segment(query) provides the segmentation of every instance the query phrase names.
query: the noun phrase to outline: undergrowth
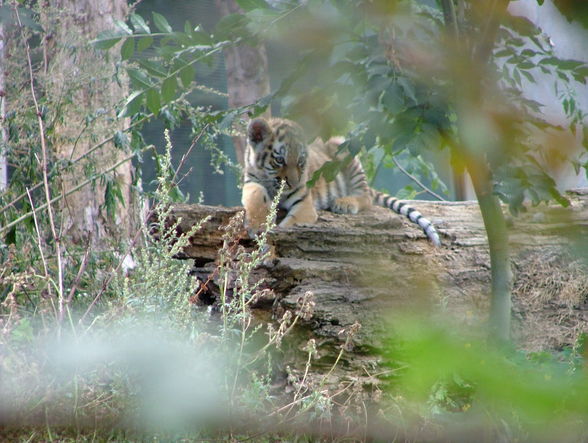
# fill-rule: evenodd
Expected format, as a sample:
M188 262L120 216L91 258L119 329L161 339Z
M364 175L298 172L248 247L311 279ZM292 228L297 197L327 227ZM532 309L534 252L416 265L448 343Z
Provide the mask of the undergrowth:
M176 235L180 220L173 220L171 213L173 184L161 176L155 195L156 204L151 211L151 224L145 224L133 249L114 254L108 268L86 267L84 271L103 275L104 284L77 290L80 296L77 304L65 304L67 322L61 324L53 299L28 292L33 290L37 276L32 268L26 272L10 273L9 269L16 256L13 250L4 261L1 274L3 289L8 292L2 305L1 363L0 395L3 399L0 415L10 428L25 430L19 436L33 440L72 438L82 441L95 432L102 439L141 439L150 434L154 438L225 438L259 429L275 430L310 420L330 421L331 399L324 385L330 371L313 391L307 379L316 350L312 339L305 350L308 355L304 376L299 380L292 375L290 381L296 388L293 396L283 395L283 384L276 388L276 364L272 360L276 350L285 345L284 339L301 319L308 320L312 317L314 302L311 292L301 298L295 311L287 311L274 323L261 323L252 317L250 305L269 291L252 277L252 271L264 263L269 254L268 233L273 229L280 192L273 203L264 230L256 236L254 249L248 250L239 245L244 215L240 213L225 227L224 240L216 273L221 284L221 295L216 308L208 309L194 302L200 285L190 274L190 262L176 259L192 235L208 223L206 217L182 235ZM165 172L171 169L171 144L166 132L167 149L158 161Z

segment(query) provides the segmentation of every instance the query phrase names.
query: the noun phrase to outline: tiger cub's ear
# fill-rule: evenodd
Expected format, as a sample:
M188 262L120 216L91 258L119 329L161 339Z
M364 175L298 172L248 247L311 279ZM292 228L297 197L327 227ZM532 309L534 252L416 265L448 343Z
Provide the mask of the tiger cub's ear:
M258 144L262 143L270 137L272 132L270 127L268 123L265 119L261 118L256 118L249 123L248 130L248 139L253 147L257 147Z

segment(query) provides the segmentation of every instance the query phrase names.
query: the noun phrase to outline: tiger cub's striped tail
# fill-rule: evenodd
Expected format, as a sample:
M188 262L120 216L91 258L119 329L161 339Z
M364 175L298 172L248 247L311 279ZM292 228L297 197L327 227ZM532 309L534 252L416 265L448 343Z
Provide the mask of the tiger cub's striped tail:
M427 236L435 246L440 246L441 242L437 231L431 221L426 218L417 210L406 203L402 202L396 198L387 194L373 190L373 203L379 206L388 208L399 214L407 217L412 222L420 226Z

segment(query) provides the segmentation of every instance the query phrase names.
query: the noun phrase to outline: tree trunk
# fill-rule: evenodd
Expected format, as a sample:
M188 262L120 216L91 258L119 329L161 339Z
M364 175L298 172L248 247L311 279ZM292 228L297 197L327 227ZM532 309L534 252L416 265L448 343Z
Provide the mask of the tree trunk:
M224 55L227 80L228 102L229 108L239 107L249 105L270 93L270 88L266 50L264 45L251 46L247 44L242 44L224 49ZM214 0L222 16L242 12L234 0ZM233 142L239 164L244 165L244 152L246 144L244 137L234 136ZM271 112L268 110L263 114L269 117Z
M109 53L93 49L89 43L101 31L113 28L115 19L124 20L128 10L127 0L50 0L44 14L46 28L53 31L48 37L46 85L47 96L55 107L61 107L62 121L56 125L54 144L54 154L57 159L66 163L80 157L96 144L123 128L123 121L117 119L115 105L128 94L123 80L117 82L114 77L115 64L111 60L117 57L116 48ZM130 161L124 163L89 186L85 186L62 201L63 214L61 235L69 241L76 243L102 245L108 236L123 239L129 236L136 225L136 212L132 192L133 170ZM73 188L90 174L99 173L118 163L128 154L110 143L73 165L61 177L62 192L66 192ZM108 216L106 209L116 207L114 218Z
M8 181L8 166L6 150L8 143L8 133L5 124L6 104L5 77L6 79L5 62L5 25L0 21L0 193L7 189ZM0 0L0 7L3 7L3 1Z
M474 202L417 202L412 205L436 223L443 242L442 248L434 248L418 228L391 211L379 208L355 215L341 215L321 211L318 223L312 226L275 230L269 240L276 258L257 270L254 279L264 278L266 286L274 290L275 296L262 298L256 307L260 318L268 318L267 311L279 316L283 310L294 310L300 297L308 291L313 292L316 305L312 318L302 326L293 341L316 337L321 357L332 362L344 337L341 333L357 321L363 326L354 339L354 350L346 355L342 370L354 372L354 376L361 377L364 365L375 364L386 339L394 328L393 316L419 314L435 324L445 322L463 327L465 331L480 334L489 318L491 270L489 248L479 206ZM568 209L557 206L534 208L514 220L509 232L513 268L515 272L513 295L513 336L517 346L533 351L558 349L575 343L588 321L588 273L582 243L588 236L588 190L569 195L573 205ZM183 258L195 259L194 273L202 282L201 303L217 303L219 295L217 266L219 250L223 245L223 227L241 209L191 205L179 205L173 208L173 219L182 218L178 232L186 232L198 221L209 214L212 218L191 240L191 246L185 249ZM307 355L292 345L291 367L302 369ZM245 248L254 246L242 230L240 242ZM574 255L574 248L583 255Z

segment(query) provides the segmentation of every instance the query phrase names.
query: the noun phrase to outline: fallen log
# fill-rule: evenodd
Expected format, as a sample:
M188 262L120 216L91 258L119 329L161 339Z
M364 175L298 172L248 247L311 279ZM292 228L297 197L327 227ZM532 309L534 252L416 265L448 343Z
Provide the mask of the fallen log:
M483 328L489 308L490 266L487 241L477 202L434 202L416 201L412 203L435 224L442 238L443 246L436 249L416 226L389 210L377 208L355 215L341 215L321 211L317 224L289 229L275 229L268 237L275 258L258 270L254 278L263 278L275 295L260 301L256 309L276 315L295 308L300 297L309 291L314 295L315 306L312 317L303 323L300 345L310 336L317 338L324 351L325 366L332 360L332 347L344 340L343 332L357 322L362 328L353 338L354 351L348 356L347 367L352 369L371 364L390 328L389 312L418 312L444 318L474 330ZM513 299L513 335L518 346L530 350L556 349L573 344L588 322L588 275L586 268L588 229L588 190L577 190L569 193L570 208L553 205L535 207L510 220L510 238L514 276ZM170 218L180 221L177 232L186 232L205 216L211 219L191 239L181 258L194 259L194 275L208 284L202 302L213 303L218 295L215 273L218 251L223 245L224 226L243 209L192 205L175 205ZM240 245L249 248L254 244L242 227L238 236Z

